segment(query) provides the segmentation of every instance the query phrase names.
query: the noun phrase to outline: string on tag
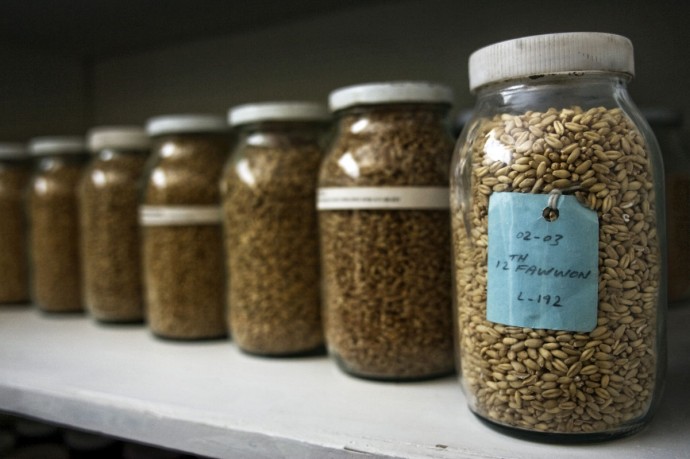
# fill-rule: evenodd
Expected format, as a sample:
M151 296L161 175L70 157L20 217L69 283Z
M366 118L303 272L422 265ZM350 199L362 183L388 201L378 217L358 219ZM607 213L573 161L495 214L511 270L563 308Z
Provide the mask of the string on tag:
M559 199L562 194L561 189L553 189L549 194L549 198L547 204L542 213L543 218L548 221L552 222L558 219L559 215L558 204Z

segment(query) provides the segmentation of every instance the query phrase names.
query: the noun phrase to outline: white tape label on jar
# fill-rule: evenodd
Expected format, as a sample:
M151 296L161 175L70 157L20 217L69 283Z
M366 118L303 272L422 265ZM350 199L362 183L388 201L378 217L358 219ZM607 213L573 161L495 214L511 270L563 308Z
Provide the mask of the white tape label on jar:
M215 225L221 223L221 210L219 206L190 205L186 206L172 206L144 205L139 207L139 223L143 226L195 225Z
M326 187L318 189L317 206L318 211L337 210L370 209L449 209L449 187L413 187Z
M574 196L548 195L501 192L490 196L488 217L487 304L487 320L504 325L542 329L588 332L596 328L599 280L598 271L599 224L596 212L580 204Z

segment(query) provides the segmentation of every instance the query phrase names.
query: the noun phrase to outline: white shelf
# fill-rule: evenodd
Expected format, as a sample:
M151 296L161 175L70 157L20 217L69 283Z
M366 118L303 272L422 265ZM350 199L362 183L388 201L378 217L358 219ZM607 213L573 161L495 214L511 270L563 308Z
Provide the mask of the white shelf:
M155 340L142 326L108 327L95 324L84 316L46 316L26 308L0 308L0 410L119 437L212 457L284 457L317 458L366 457L439 458L626 458L690 457L690 331L690 306L671 309L669 323L669 368L665 396L656 417L646 429L634 436L605 443L575 446L555 446L518 440L490 430L471 415L455 378L419 383L394 384L363 381L342 374L326 356L284 360L256 358L242 354L229 342L178 343Z

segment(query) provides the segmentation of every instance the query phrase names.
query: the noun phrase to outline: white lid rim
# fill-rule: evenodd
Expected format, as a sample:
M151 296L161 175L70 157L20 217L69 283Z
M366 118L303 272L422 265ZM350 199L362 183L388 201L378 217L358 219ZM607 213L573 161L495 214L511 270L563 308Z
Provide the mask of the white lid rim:
M117 126L98 126L90 129L87 135L89 150L95 153L104 149L147 150L150 148L150 140L144 128L134 125L121 125Z
M504 85L509 83L520 84L526 81L539 82L540 80L555 77L576 77L598 75L617 75L629 82L634 77L629 73L624 72L588 70L586 71L571 71L555 72L536 74L530 74L520 75L499 80L488 82L471 90L472 93L475 94L487 88Z
M469 86L471 92L490 84L538 76L603 73L627 75L628 80L634 76L634 62L633 45L629 39L621 35L599 32L567 32L563 33L536 35L511 39L488 45L473 52L468 59Z
M171 134L211 133L228 133L228 126L224 117L212 114L175 114L158 116L149 119L146 124L146 132L149 137L155 137L163 135Z
M39 137L31 139L29 146L30 155L36 156L56 154L84 154L88 152L84 138L79 136L55 136L53 137Z
M29 157L29 152L26 144L19 142L0 142L0 159L25 159Z
M274 102L261 102L244 104L232 107L228 111L228 124L232 127L260 122L281 121L301 121L328 122L330 119L330 114L324 105L318 102L300 101L278 101Z
M422 81L392 81L390 82L380 82L368 83L346 86L333 90L329 96L329 109L334 112L361 105L398 104L411 103L452 105L454 99L453 90L448 86L434 82Z

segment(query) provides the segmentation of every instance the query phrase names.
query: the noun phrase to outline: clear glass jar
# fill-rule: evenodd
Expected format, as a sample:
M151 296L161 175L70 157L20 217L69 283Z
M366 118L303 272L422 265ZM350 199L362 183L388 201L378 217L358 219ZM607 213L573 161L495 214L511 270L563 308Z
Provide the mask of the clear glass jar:
M668 293L669 301L677 304L690 299L690 269L688 269L688 260L690 260L690 206L690 154L683 142L682 135L683 116L680 111L668 108L646 108L642 110L644 117L649 123L658 141L663 156L666 182L666 216L668 243Z
M171 115L150 119L146 128L153 141L151 157L145 173L145 181L140 216L147 323L156 336L174 339L207 339L224 337L227 332L225 317L223 245L221 223L219 183L229 146L228 127L223 117L208 115Z
M143 320L143 296L138 215L142 176L148 156L150 143L145 131L141 127L121 126L93 128L89 134L89 148L95 155L82 177L79 187L83 296L85 308L95 319L106 322L137 322Z
M649 420L659 399L665 372L665 247L663 170L655 137L628 95L627 84L633 74L632 44L624 37L595 33L569 33L531 37L499 43L479 50L470 57L470 82L477 99L474 117L461 134L452 166L451 195L459 348L462 384L472 411L493 426L510 433L548 441L587 441L605 439L636 432ZM588 272L580 266L593 266Z
M44 312L77 312L83 310L81 295L81 269L80 262L78 200L77 194L78 182L89 159L85 144L81 137L46 137L32 140L30 147L30 153L38 158L35 172L30 182L27 201L30 233L30 248L32 300Z
M232 338L243 351L262 355L291 355L312 352L323 347L320 300L318 239L315 200L319 166L323 153L322 141L329 114L322 105L303 102L245 104L229 111L229 123L237 129L238 141L226 166L221 185L222 191L226 257L229 277L228 287L229 321Z
M24 194L31 175L32 166L26 146L20 143L4 143L0 144L0 303L26 303L30 301L27 244L27 227L24 209Z
M454 371L451 311L450 238L448 204L448 172L453 143L444 120L453 98L447 87L427 83L395 82L354 86L334 91L330 97L330 105L337 117L335 137L320 170L318 202L325 303L324 314L327 348L342 369L356 376L384 380L414 380L446 375Z

